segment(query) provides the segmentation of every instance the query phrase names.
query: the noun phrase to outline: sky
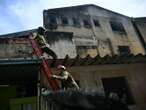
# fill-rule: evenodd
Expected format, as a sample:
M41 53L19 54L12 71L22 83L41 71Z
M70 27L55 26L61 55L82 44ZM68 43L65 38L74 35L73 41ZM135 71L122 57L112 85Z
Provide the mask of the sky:
M36 28L43 25L43 11L44 9L48 9L62 7L79 5L88 4L94 4L107 9L126 15L130 17L146 17L146 0L0 0L0 35L5 34L22 31Z

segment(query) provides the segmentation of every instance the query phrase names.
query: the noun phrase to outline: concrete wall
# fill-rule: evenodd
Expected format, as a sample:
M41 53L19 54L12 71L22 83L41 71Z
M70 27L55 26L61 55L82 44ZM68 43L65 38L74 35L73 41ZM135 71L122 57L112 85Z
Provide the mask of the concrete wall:
M135 23L136 23L139 29L139 30L141 33L143 37L143 38L145 41L146 43L146 30L145 32L146 28L146 17L144 20L138 19L140 20L136 19L135 18Z
M145 32L146 28L146 18L135 18L137 19L133 19L135 20L133 21L135 25L136 29L137 27L136 31L139 32L139 36L141 37L141 41L143 44L143 46L145 49L146 52L146 30Z
M0 39L0 57L1 59L6 58L22 58L31 57L29 58L33 57L33 50L31 46L29 41L27 39L23 38L16 38L10 39L4 38L6 39L2 38L4 39Z
M52 50L57 54L58 58L65 58L66 55L69 55L70 58L74 58L77 54L76 55L76 51L75 47L76 48L73 42L72 37L73 37L72 33L67 33L57 32L53 33L55 32L48 32L47 34L47 38L46 36L48 43L49 43Z
M126 80L131 92L135 102L135 104L130 106L131 110L144 110L146 107L146 89L145 85L146 81L146 77L145 72L146 74L146 70L145 68L146 64L110 64L109 65L105 65L89 66L81 66L68 68L68 70L73 76L76 80L79 80L81 88L91 88L95 89L96 88L100 88L101 90L105 90L104 89L102 81L103 78L112 78L121 77L125 77ZM56 72L55 70L54 73Z
M129 46L131 51L131 53L136 54L140 53L144 54L145 53L143 48L137 35L135 31L131 22L131 20L129 17L118 14L92 5L90 7L90 5L86 7L77 7L52 10L44 11L44 25L46 28L49 23L49 16L52 15L52 14L49 13L53 13L53 17L54 16L56 16L57 24L57 29L54 29L54 31L73 32L75 44L76 46L87 45L98 46L96 47L101 49L96 53L100 55L100 56L104 56L108 54L110 55L115 54L119 54L118 51L118 46ZM122 23L126 32L126 35L114 32L113 31L111 28L109 21L117 21ZM86 19L90 22L92 27L90 28L85 28L83 25L83 20ZM67 17L69 24L65 25L62 25L61 20L62 17ZM73 23L72 18L77 18L80 23L80 26L74 26ZM100 23L100 27L95 27L94 22L93 24L93 19L97 19L99 22ZM109 42L107 43L105 43L107 40L107 38Z
M32 47L28 38L24 37L19 38L20 36L16 38L1 38L0 41L0 59L7 58L29 58L36 57L33 51ZM49 44L50 44L50 48L56 53L59 59L61 58L65 58L66 55L69 55L70 58L74 58L77 54L76 53L76 48L73 42L75 42L72 39L73 36L72 33L68 33L56 32L48 32L46 38ZM8 34L7 36L9 36Z

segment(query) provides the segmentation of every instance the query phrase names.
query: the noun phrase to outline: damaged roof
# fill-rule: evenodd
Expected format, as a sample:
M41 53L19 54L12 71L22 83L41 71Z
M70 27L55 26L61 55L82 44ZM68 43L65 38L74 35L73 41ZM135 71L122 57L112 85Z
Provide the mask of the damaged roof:
M108 56L109 55L102 57L101 58L98 54L96 57L93 58L89 56L91 55L87 55L85 58L81 58L78 54L75 58L71 59L73 58L69 58L68 54L64 59L58 59L54 62L51 62L54 60L49 60L49 62L52 68L53 67L58 67L56 66L60 64L71 67L72 66L82 66L97 65L112 64L122 64L137 63L146 63L146 55L139 54L137 55L129 54L131 55L126 55L118 56L120 55Z
M33 30L28 30L19 32L6 34L4 35L0 35L0 38L12 38L25 37L31 35L29 34L37 31L37 29L31 29ZM53 32L51 31L47 31L47 34L53 35L51 34L55 35L59 34L63 35L62 34L64 35L65 34L69 36L69 38L72 34L73 36L73 32L65 32L57 31Z
M19 32L6 34L4 35L0 35L0 38L8 38L21 37L28 36L30 33L35 32L36 32L36 29L31 29L33 30L28 30Z
M55 67L60 64L67 66L81 66L96 65L113 64L122 64L139 63L146 63L146 55L139 54L137 55L129 54L131 55L126 55L118 56L120 55L108 56L109 55L102 57L101 58L98 54L97 56L93 58L88 55L84 58L82 58L78 55L74 58L69 58L68 54L64 59L56 59L56 61L55 61L51 59L48 60L49 63L51 67ZM0 59L0 65L18 64L39 64L41 63L41 59L37 58L33 59L31 58L27 59L29 58L17 58L13 59Z

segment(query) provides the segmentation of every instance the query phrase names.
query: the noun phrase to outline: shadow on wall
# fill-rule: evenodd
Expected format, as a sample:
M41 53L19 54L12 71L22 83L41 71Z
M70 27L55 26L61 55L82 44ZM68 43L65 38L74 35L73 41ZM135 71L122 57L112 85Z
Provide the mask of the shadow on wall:
M63 32L47 32L46 34L48 43L51 45L54 44L54 43L59 41L60 40L64 40L62 41L67 40L68 42L72 42L73 33Z
M50 44L50 48L57 54L58 58L64 58L67 54L72 58L76 56L76 52L75 45L73 42L73 33L63 32L46 32L46 38L49 44Z

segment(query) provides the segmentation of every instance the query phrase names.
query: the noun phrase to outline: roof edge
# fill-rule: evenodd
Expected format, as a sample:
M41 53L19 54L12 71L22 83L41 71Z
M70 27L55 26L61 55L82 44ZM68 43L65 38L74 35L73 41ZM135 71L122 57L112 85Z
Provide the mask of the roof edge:
M104 8L94 4L83 4L83 5L69 6L65 7L61 7L55 8L44 10L45 11L52 11L64 9L72 8L83 7L94 6L94 7L102 9L108 11L112 13L117 14L121 16L123 16L129 18L130 18L130 17L117 12L115 12L111 10Z

